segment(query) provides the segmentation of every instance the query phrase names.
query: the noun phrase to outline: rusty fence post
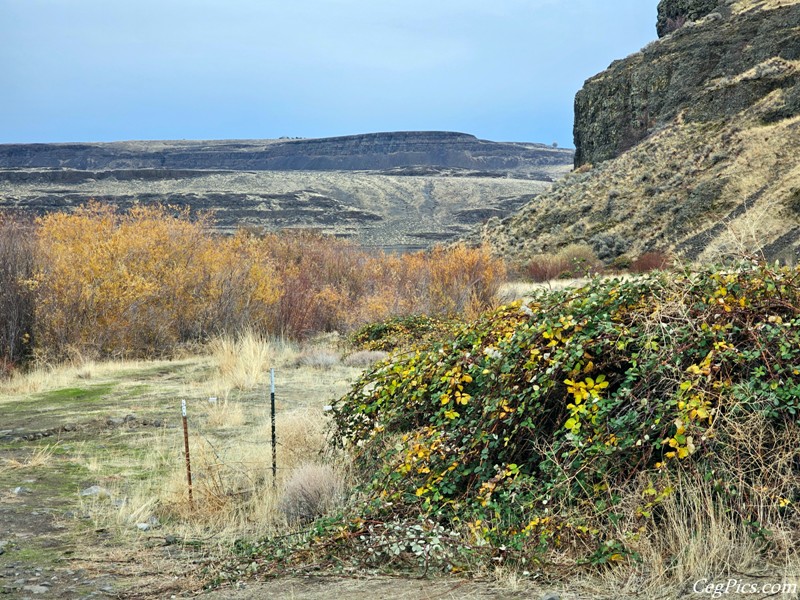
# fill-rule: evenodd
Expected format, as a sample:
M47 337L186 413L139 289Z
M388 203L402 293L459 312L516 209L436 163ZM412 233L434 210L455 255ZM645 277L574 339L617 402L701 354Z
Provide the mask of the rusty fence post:
M192 510L194 509L193 496L192 481L189 442L186 399L182 400L182 417L184 437L185 454L188 488L188 494L190 506Z

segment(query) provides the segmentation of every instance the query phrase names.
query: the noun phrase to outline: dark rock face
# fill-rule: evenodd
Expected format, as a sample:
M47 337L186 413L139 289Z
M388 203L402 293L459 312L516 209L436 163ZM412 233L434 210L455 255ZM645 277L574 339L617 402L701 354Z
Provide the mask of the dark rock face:
M536 254L554 252L572 243L588 246L603 260L632 259L646 252L670 252L689 260L707 264L749 255L795 263L800 260L800 87L800 0L727 0L698 21L687 21L683 26L589 80L576 97L576 164L582 166L508 219L491 219L469 239L491 243L496 252L522 264ZM699 10L702 2L663 1L661 15L670 10Z
M0 168L63 168L93 171L105 170L160 169L176 170L197 169L252 170L382 170L416 165L485 170L529 170L538 166L562 164L571 159L571 150L554 148L541 144L503 143L480 140L471 135L447 132L393 132L329 138L295 140L180 142L138 142L67 144L20 144L0 145Z
M663 37L679 28L687 22L697 20L711 13L721 2L721 0L661 0L658 6L658 11L657 32L659 37Z
M698 122L722 121L735 115L770 96L773 106L762 116L765 121L784 119L796 113L800 102L800 74L792 61L800 60L800 4L789 4L766 10L750 10L734 13L729 7L721 8L700 22L687 24L661 40L651 44L637 54L613 63L606 71L588 80L575 98L575 165L601 162L618 156L677 118ZM700 14L714 2L688 2L675 0L662 2L659 14L672 14L673 10L690 10L690 14ZM771 94L777 91L779 97L772 99Z

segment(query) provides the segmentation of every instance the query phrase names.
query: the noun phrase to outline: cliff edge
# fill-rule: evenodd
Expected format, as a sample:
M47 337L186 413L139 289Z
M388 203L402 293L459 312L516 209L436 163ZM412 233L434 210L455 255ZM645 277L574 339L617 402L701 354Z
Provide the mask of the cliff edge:
M694 21L687 20L680 27L587 81L575 100L576 171L507 220L490 222L472 238L490 242L499 253L518 260L573 243L589 244L605 261L653 250L675 251L689 259L712 260L727 253L761 251L769 258L793 259L800 240L800 62L800 0L743 0L726 2ZM662 0L659 16L671 5L708 9L708 2Z

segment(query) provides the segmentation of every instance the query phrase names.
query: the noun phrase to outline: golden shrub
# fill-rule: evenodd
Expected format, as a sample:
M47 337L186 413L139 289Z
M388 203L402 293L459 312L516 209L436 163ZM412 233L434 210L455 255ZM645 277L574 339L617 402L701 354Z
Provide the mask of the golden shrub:
M36 306L38 351L46 357L63 357L75 353L86 356L146 356L171 354L180 344L249 328L265 333L296 338L324 331L343 330L392 316L419 313L434 315L473 314L490 306L505 274L504 266L485 249L459 247L398 255L368 252L350 242L307 231L284 232L259 236L242 229L231 237L212 234L207 217L195 217L186 210L160 206L136 206L126 214L96 202L69 213L55 213L37 220L38 265Z

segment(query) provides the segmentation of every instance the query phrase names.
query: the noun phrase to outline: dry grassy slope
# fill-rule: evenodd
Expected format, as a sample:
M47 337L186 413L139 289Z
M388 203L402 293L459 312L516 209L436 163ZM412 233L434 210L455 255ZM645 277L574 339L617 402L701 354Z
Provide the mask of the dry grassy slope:
M800 92L800 61L771 57L738 73L705 82L698 93L705 101L728 97L733 88L768 90L772 80L781 83L730 117L703 120L697 117L691 98L673 120L659 127L631 149L612 160L578 170L508 219L488 221L471 239L488 241L499 253L518 260L573 243L589 243L601 257L609 261L622 254L634 256L649 250L672 250L701 261L713 260L722 254L763 251L770 258L793 258L800 243L800 124L797 97ZM796 18L800 9L800 1L776 2L741 1L732 5L731 18L723 23L709 17L690 27L680 37L690 36L712 27L736 27L737 18L775 18L777 9ZM775 32L792 48L800 49L800 27ZM662 58L676 38L669 36L655 44L668 46L660 54ZM641 54L625 60L641 63Z
M148 171L148 178L76 177L66 182L35 178L25 181L10 181L0 178L0 208L38 213L74 208L92 198L111 202L124 207L135 201L180 204L203 210L214 210L219 228L225 230L247 225L275 229L289 227L312 227L333 234L350 237L366 245L387 248L417 248L462 234L478 223L492 216L511 214L532 198L550 187L549 182L501 177L397 176L363 172L319 171L193 172L191 178L180 172L167 178L157 177L158 171ZM569 169L568 165L541 167L542 174L557 179Z

